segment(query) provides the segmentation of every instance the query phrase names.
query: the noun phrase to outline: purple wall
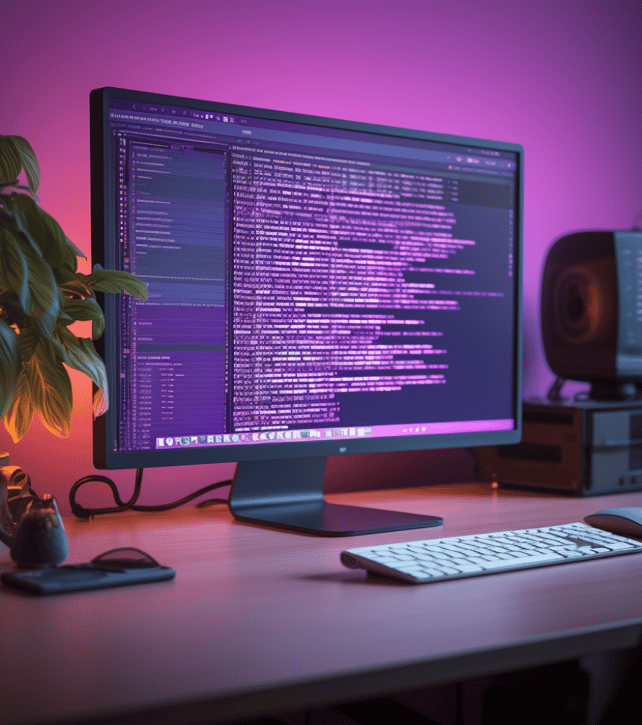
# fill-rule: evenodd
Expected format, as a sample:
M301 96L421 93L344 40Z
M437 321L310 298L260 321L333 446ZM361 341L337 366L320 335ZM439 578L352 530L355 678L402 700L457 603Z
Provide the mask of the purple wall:
M579 228L628 228L642 205L642 4L637 0L613 3L554 0L516 4L505 0L434 2L430 0L347 0L304 4L298 0L269 2L141 0L137 3L39 2L4 0L1 15L0 132L24 135L32 144L42 164L41 202L83 251L90 251L88 97L91 88L111 85L233 103L521 143L525 149L525 394L542 393L552 380L541 349L538 304L541 269L546 250L557 235ZM69 440L56 439L37 423L17 447L5 432L0 441L31 474L37 491L55 493L63 504L72 481L92 470L89 383L79 375L73 377L77 405ZM460 454L430 454L333 460L331 488L351 487L350 472L373 474L373 485L420 484L428 477L454 477L468 473L470 460ZM148 471L145 501L163 501L229 475L232 466L205 466L193 469ZM84 500L97 504L105 500L98 486ZM116 482L130 482L132 471L115 473Z

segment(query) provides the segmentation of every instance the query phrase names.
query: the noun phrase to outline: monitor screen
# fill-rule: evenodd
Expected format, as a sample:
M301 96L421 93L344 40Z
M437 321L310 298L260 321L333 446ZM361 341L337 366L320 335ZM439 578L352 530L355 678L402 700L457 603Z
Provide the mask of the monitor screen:
M516 145L108 88L91 93L92 197L92 262L133 273L149 286L149 300L143 303L127 295L104 295L106 330L99 347L107 366L110 408L94 422L94 459L100 468L136 468L238 461L237 488L242 470L279 471L256 482L252 498L265 498L266 505L281 505L276 480L298 478L288 484L283 501L297 499L301 474L326 456L518 442L521 432L521 260L523 151ZM278 462L299 472L287 475Z

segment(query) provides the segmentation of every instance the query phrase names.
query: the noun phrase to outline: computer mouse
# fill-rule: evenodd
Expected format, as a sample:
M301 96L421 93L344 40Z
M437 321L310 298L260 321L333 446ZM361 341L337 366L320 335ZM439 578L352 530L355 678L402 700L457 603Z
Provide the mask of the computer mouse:
M602 510L584 517L584 521L593 526L615 534L642 538L642 508L638 507L622 507Z

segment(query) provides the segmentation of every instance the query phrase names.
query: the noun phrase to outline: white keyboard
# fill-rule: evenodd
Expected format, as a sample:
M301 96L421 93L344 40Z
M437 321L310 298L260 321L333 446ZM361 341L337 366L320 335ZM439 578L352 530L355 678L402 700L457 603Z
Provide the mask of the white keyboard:
M426 583L591 559L630 553L642 552L642 543L577 522L546 527L414 541L349 549L340 553L341 563L350 568L363 568L370 572L397 578L414 583Z

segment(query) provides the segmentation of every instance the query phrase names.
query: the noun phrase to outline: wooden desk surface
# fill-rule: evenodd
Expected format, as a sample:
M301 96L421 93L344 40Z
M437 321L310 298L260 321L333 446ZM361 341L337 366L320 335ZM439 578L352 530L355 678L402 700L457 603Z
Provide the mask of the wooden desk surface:
M105 550L120 546L138 546L178 572L174 581L51 597L34 597L6 589L0 592L0 723L129 722L134 714L148 712L153 721L172 722L210 722L339 702L569 658L593 651L632 646L639 640L642 624L642 556L635 555L422 586L405 585L344 568L339 561L339 551L354 546L577 521L588 513L611 506L642 505L642 493L579 499L491 488L483 483L331 496L336 501L443 515L444 527L347 538L317 538L234 523L225 508L197 509L191 507L160 514L129 513L88 522L66 520L71 552L68 563L84 561ZM6 548L0 552L0 571L11 568Z

